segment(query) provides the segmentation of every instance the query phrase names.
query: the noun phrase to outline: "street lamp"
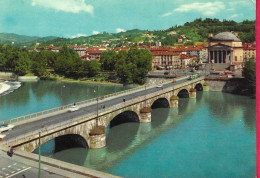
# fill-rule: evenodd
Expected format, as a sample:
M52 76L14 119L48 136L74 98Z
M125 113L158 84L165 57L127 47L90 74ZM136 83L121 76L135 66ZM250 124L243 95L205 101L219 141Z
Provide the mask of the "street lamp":
M98 96L97 98L97 116L96 123L96 127L98 127Z
M41 132L42 132L44 128L44 124L42 124L41 129L39 133L39 164L38 177L39 178L41 177L41 164L40 166L41 162Z
M38 178L42 177L41 176L41 164L40 166L41 160L41 145L40 147L41 143L40 139L41 137L41 132L39 132L39 165L38 174Z
M145 108L146 106L146 84L145 86Z

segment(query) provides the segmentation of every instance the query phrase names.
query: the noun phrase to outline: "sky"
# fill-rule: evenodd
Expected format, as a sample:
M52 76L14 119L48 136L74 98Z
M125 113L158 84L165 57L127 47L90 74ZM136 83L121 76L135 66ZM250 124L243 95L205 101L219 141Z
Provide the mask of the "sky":
M115 33L132 29L151 30L164 30L176 25L182 25L186 22L190 22L197 18L217 18L221 20L225 19L240 22L244 20L255 20L256 5L255 0L177 0L0 0L0 33L14 33L22 35L35 36L55 36L69 38L74 38L80 36L88 36L104 32Z

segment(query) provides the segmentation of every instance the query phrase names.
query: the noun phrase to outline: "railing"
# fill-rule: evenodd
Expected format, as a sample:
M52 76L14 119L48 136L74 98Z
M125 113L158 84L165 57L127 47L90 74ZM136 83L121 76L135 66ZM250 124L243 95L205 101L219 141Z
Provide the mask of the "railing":
M91 120L95 120L96 118L97 112L95 111L90 113L89 113L76 118L73 118L50 126L35 130L11 139L7 140L3 142L5 145L9 145L13 143L18 144L17 141L22 140L22 142L25 142L32 139L31 137L33 137L37 138L37 134L38 136L40 131L42 137L48 133L49 133L49 131L55 132L55 128L57 130L71 126L71 123L75 122L75 124L79 124L77 123L76 122L80 120L89 118L89 122ZM107 112L111 112L111 110L117 110L122 108L133 104L145 99L145 96L141 96L127 101L123 104L121 103L117 103L119 104L109 107L103 108L98 110L99 115L102 115L106 113ZM149 97L150 94L146 95Z
M8 120L0 121L0 125L3 124L8 124L33 118L45 115L59 111L62 111L69 108L75 104L69 104L67 105L66 105L54 108L47 110L42 111L35 113L10 119ZM88 100L77 102L76 103L77 105L81 105L89 103L96 101L98 100L96 99L102 100L111 97L120 95L125 93L129 93L135 91L140 90L145 88L145 86L140 86L142 87L138 87L127 90L122 91L106 95L100 97L94 98ZM159 84L156 84L152 85L146 85L146 87L149 87L158 85Z
M7 140L3 143L6 145L13 143L19 144L16 142L19 140L23 140L23 142L24 142L31 139L29 138L39 134L39 132L41 132L41 136L43 136L51 131L53 132L56 129L67 128L65 127L71 126L71 123L76 122L82 119L86 119L89 118L89 120L94 120L96 116L94 116L98 113L95 111L82 116L81 116L77 118L73 118L69 120L46 127L39 129L33 131L19 136L12 139ZM113 106L104 108L98 110L99 115L103 115L107 112L112 112L110 111L121 109L122 107L126 107L134 104L135 103L145 100L154 96L154 92L150 94L145 95L147 96L142 96L128 100L122 104L123 103L119 103ZM202 79L204 79L204 77L203 76L191 81L185 81L185 82L166 89L157 91L159 96L162 93L168 92L181 86L178 85L187 85L193 82L198 81ZM93 102L91 101L96 101L96 98L88 100L85 101ZM106 98L116 95L110 94L105 96L107 97ZM117 94L122 94L127 92L122 91L121 92L117 92ZM138 87L138 89L141 89L145 87L143 85L142 87ZM132 89L128 90L125 91L136 91ZM170 83L173 81L167 81L169 82L164 82L166 83ZM74 104L69 104L71 105L67 105L67 106L71 106Z

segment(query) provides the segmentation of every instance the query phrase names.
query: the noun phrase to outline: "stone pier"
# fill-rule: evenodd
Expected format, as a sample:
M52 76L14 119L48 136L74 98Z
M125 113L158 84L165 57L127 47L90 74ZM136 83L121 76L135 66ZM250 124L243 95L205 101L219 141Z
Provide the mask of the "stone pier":
M151 122L151 115L152 109L149 107L145 107L141 109L140 112L140 123L144 123Z
M196 89L195 88L191 88L189 91L190 98L192 99L196 99Z
M177 96L172 96L170 99L170 107L173 108L178 108L178 103L179 97Z

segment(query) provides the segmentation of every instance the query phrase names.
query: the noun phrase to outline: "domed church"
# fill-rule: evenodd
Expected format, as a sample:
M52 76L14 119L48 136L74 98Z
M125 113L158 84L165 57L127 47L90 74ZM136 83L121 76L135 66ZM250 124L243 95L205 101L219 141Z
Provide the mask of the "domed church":
M237 66L241 66L243 62L243 50L242 41L230 32L223 32L219 33L209 40L208 47L208 61L209 63L220 64L224 64L229 65L233 64Z

